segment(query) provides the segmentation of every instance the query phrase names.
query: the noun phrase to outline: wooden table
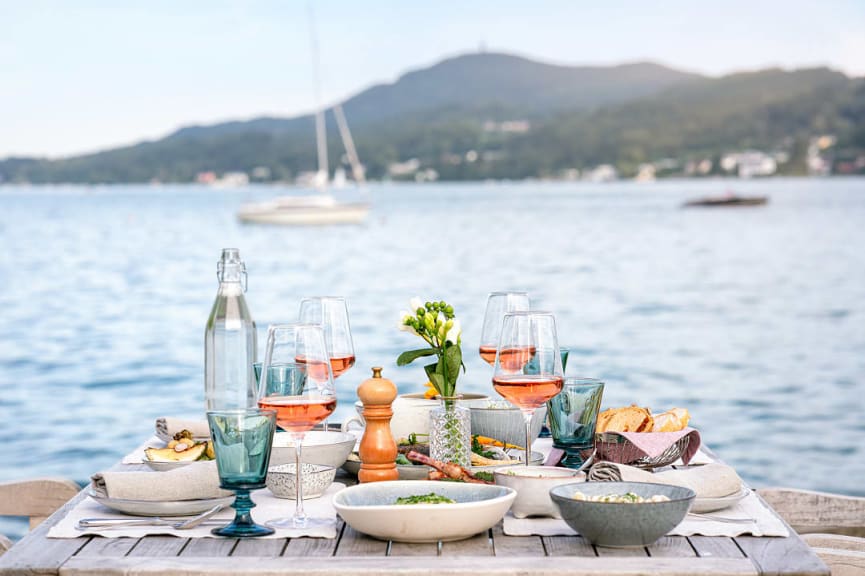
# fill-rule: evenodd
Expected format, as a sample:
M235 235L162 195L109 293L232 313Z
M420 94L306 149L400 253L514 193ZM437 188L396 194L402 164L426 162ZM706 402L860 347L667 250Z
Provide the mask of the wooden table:
M258 540L254 539L182 538L167 536L151 536L140 538L107 538L86 536L74 539L47 539L47 530L84 496L83 491L0 558L0 575L27 574L95 575L144 574L247 574L252 575L307 574L346 576L353 574L446 575L482 576L488 574L552 575L557 574L661 574L671 576L700 574L735 575L828 575L830 571L791 528L789 537L666 537L650 547L631 549L596 548L578 536L536 537L515 537L503 535L501 522L492 529L467 540L446 543L412 544L379 541L353 530L338 519L338 536L335 540L304 538ZM338 481L351 484L355 479L338 475Z

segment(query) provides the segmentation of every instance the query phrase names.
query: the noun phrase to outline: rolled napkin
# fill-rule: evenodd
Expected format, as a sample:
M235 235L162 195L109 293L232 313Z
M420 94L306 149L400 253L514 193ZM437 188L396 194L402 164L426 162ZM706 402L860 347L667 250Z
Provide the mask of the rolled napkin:
M155 501L172 501L217 498L232 495L232 492L220 489L216 462L197 462L165 472L103 472L94 474L91 478L95 493L103 496L116 499Z
M210 433L209 426L206 420L198 420L169 417L156 418L155 426L156 434L161 440L167 442L172 440L175 434L185 429L190 430L195 438L210 438Z
M698 498L718 498L730 495L739 491L742 486L742 481L733 468L724 464L714 463L678 470L670 470L654 473L626 465L603 461L592 466L587 475L587 481L613 481L646 482L668 484L688 488L694 491Z

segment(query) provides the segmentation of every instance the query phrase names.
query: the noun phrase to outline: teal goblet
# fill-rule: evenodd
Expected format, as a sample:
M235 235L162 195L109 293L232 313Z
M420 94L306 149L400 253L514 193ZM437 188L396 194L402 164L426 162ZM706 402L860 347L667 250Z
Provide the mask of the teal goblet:
M215 453L220 485L223 489L235 491L235 502L231 505L236 511L235 519L228 525L211 531L215 535L231 537L254 537L272 534L275 530L257 524L253 521L250 512L255 505L250 496L250 490L264 488L276 423L276 412L272 410L249 409L243 410L209 411L207 416Z

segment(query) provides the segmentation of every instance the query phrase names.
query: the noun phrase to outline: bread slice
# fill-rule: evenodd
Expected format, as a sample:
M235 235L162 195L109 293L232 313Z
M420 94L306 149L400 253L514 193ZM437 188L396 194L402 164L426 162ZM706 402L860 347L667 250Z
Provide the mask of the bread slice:
M646 408L641 408L634 405L628 407L610 409L598 416L598 423L596 427L596 432L647 432L652 430L654 421L650 411ZM603 414L604 418L600 418Z
M688 425L690 419L690 415L687 409L683 408L674 408L654 416L654 425L652 429L653 432L674 432L682 430Z

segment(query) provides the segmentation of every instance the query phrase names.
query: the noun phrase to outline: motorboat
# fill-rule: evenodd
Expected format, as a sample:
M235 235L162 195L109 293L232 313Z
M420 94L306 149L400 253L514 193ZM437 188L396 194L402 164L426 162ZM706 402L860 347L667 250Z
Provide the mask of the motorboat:
M243 205L238 212L238 217L242 222L265 224L292 225L316 225L355 224L362 223L366 218L370 208L369 202L341 202L329 194L315 194L303 196L281 196L269 201Z
M683 204L683 207L726 207L757 206L768 204L768 196L743 196L732 193L728 193L723 195L703 197L687 201Z

